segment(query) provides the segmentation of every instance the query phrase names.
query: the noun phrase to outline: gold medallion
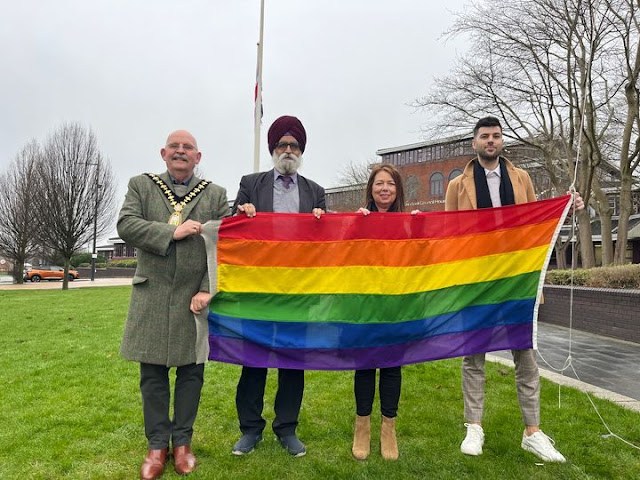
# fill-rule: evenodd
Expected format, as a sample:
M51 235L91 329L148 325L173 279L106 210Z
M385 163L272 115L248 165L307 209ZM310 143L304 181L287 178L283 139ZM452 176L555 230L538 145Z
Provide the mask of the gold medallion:
M175 226L177 226L181 225L182 221L182 215L180 211L174 211L170 216L168 222L168 224Z

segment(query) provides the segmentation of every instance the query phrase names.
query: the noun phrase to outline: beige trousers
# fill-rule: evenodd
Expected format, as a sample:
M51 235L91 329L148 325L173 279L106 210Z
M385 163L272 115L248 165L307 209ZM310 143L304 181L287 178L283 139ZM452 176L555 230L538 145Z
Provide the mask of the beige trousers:
M512 350L513 359L515 364L515 381L518 398L523 420L526 426L540 426L540 380L535 351L531 349L525 350ZM463 357L462 370L462 381L464 404L464 414L467 422L481 422L484 408L485 364L485 353Z

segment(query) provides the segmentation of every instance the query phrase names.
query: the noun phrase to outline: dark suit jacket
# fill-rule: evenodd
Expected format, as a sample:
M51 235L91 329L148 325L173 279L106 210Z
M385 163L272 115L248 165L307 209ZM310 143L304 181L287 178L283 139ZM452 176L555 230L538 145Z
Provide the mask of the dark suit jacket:
M273 212L273 198L274 172L273 169L269 171L251 174L242 177L238 193L232 209L232 214L236 214L237 206L247 203L251 203L255 206L256 211L267 212ZM320 208L326 211L325 196L325 192L323 188L316 183L298 174L298 186L300 201L299 213L311 213L314 208Z

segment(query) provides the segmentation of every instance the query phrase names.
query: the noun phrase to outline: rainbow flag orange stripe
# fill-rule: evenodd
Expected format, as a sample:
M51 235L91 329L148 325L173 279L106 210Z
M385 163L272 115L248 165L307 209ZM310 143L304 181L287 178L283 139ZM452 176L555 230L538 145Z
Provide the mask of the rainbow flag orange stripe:
M218 231L217 256L217 293L211 302L209 316L210 359L250 366L307 369L357 369L385 367L502 349L533 347L535 343L535 326L539 296L550 253L570 204L570 196L520 205L473 211L428 213L415 216L407 214L326 214L319 220L309 214L258 214L255 218L235 217L224 220Z

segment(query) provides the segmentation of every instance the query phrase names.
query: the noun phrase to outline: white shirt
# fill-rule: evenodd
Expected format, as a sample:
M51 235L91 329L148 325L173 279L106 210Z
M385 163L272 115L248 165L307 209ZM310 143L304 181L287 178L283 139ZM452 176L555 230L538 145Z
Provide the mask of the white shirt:
M498 207L502 206L501 202L500 193L501 173L500 168L500 164L493 170L489 170L484 168L488 187L493 207Z

